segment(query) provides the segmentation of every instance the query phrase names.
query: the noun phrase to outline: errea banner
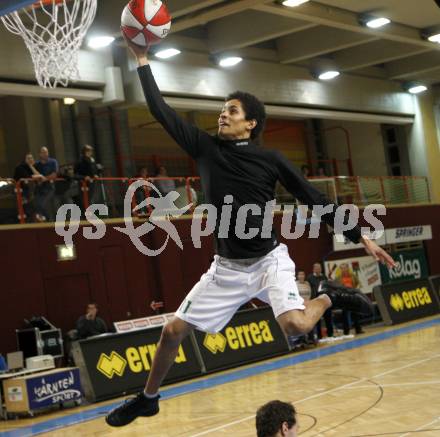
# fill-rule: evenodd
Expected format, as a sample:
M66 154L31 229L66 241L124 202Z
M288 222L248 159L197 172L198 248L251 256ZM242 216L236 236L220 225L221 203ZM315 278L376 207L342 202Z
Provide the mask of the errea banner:
M76 342L73 350L75 361L80 369L85 393L88 400L98 400L113 397L137 390L144 386L147 376L151 369L152 362L157 350L157 345L163 327L158 327L117 334L94 337ZM201 374L201 367L192 343L188 337L180 345L176 359L164 382L170 382L190 378Z
M431 276L430 279L431 284L433 289L436 294L437 297L439 302L439 307L440 305L440 275L435 275L437 276Z
M378 304L383 320L387 324L396 324L438 314L440 313L440 307L438 299L428 279L417 280L379 286L374 288L374 295Z
M199 331L194 332L195 336L206 370L211 371L231 367L289 352L289 348L284 335L274 317L271 308L264 307L258 309L246 310L238 312L223 330L215 334L204 333Z

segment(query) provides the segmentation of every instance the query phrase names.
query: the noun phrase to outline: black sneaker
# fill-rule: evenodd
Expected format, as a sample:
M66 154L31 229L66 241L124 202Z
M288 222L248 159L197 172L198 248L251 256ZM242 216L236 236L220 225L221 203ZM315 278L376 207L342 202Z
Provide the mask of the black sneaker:
M322 281L319 287L318 294L326 294L330 299L334 308L342 309L362 314L368 315L373 312L373 305L369 298L359 290L345 287L335 282L329 281Z
M144 392L139 392L136 397L127 399L124 403L111 411L105 418L107 424L114 427L119 427L124 426L130 423L140 416L145 417L155 416L159 411L159 396L150 399L145 397Z

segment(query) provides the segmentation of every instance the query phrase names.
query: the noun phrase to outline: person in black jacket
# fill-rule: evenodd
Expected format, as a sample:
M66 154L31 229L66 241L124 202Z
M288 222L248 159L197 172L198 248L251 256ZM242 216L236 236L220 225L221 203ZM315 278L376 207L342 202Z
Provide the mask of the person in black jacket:
M255 96L239 91L227 96L219 117L217 135L212 135L183 120L163 99L152 74L147 57L147 49L128 43L138 62L138 72L149 109L156 119L170 135L197 163L206 203L211 203L220 213L225 205L230 213L230 226L223 227L221 219L225 214L217 214L214 236L217 254L210 268L188 294L175 314L175 318L164 327L145 390L112 411L105 418L110 426L124 426L141 416L152 416L159 412L159 387L175 359L181 342L195 328L207 332L217 332L222 329L240 306L256 296L270 303L278 322L286 335L302 335L312 330L327 308L332 306L349 308L358 311L371 312L371 303L361 293L341 293L336 290L326 291L305 304L298 292L295 281L295 265L289 256L287 247L279 242L273 226L263 226L265 205L274 200L275 186L278 180L297 198L306 205L331 205L330 201L307 181L295 167L278 151L260 147L256 141L263 130L266 116L264 105ZM362 241L367 251L382 261L394 266L393 259L373 242L361 236L360 228L356 227L344 234L354 242ZM247 214L248 235L240 226L240 213L250 205L254 206L251 214ZM332 205L330 212L321 218L327 223L334 226L336 206Z
M13 178L17 181L23 180L20 184L22 191L22 197L23 207L26 217L31 221L44 221L40 215L35 213L34 198L35 182L44 181L44 177L35 167L35 161L32 154L30 152L25 155L24 159L15 169Z
M75 165L74 172L76 176L83 179L88 183L89 195L89 203L90 205L95 203L97 199L99 191L98 190L98 182L93 180L99 177L100 169L94 157L94 148L89 145L84 145L81 150L81 157L78 163Z
M78 332L78 338L83 339L93 336L102 334L107 332L107 327L105 322L101 317L97 317L98 309L98 305L95 303L89 303L87 306L86 314L79 318L76 324L76 328Z
M60 168L59 177L63 179L62 181L57 181L55 186L56 198L56 209L63 205L68 204L81 204L81 196L80 185L79 180L81 177L74 174L74 167L71 165L66 165Z

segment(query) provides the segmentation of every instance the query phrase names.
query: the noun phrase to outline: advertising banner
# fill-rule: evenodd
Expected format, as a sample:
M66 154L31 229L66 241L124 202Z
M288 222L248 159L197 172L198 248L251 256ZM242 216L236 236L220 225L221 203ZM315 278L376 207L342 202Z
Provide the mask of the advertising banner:
M386 244L393 244L407 242L419 241L428 240L432 239L432 230L431 225L420 225L416 226L411 226L407 227L395 228L385 230Z
M417 249L415 250L401 251L391 252L390 254L396 262L397 266L391 269L384 265L379 265L380 269L382 281L383 284L393 283L402 281L415 280L428 277L429 273L428 270L428 266L424 250L422 249Z
M41 376L36 375L26 379L26 385L30 411L69 401L81 400L82 394L79 369L73 368L66 370L52 373Z
M219 370L289 352L289 348L286 339L274 317L271 307L264 307L259 309L247 310L238 312L223 330L216 334L207 334L195 330L195 338L207 371Z
M333 251L342 251L358 249L363 249L364 245L361 243L356 243L358 244L352 242L347 238L342 235L333 235ZM379 238L375 235L370 238L375 241L380 247L386 244L385 232L383 231Z
M431 275L430 280L432 287L432 288L438 299L440 306L440 275L436 275L438 276L432 276Z
M380 246L388 245L392 244L428 240L432 239L432 230L431 225L419 225L415 226L386 229L380 236L380 233L373 234L371 238ZM357 244L353 243L342 235L333 235L333 251L339 251L350 250L363 248L362 242Z
M118 333L144 329L151 327L163 326L169 321L173 319L175 313L168 313L164 314L134 319L122 321L114 322L115 329Z
M137 390L144 386L155 354L162 329L161 327L157 327L124 333L101 336L80 341L75 345L74 356L76 364L85 375L83 379L87 398L94 400L113 397ZM196 376L201 374L201 367L191 340L187 337L179 348L176 359L164 382L171 382Z
M393 283L376 287L373 292L383 319L386 324L395 324L409 321L424 317L430 316L440 313L440 307L437 297L434 292L428 279L421 279L412 281Z
M348 258L344 259L328 261L325 262L325 272L329 280L340 282L343 285L350 288L358 288L364 293L372 293L374 287L381 284L380 270L378 264L374 258L370 256L364 256L362 257Z

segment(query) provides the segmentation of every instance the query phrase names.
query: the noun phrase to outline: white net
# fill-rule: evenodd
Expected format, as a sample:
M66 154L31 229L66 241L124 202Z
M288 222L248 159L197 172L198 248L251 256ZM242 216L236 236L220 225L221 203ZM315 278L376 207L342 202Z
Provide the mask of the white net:
M40 86L54 88L59 85L67 86L70 80L79 80L78 59L78 53L85 35L93 21L95 17L97 8L97 0L40 0L31 6L1 17L2 21L8 30L14 34L21 36L31 54L36 74L36 78Z

